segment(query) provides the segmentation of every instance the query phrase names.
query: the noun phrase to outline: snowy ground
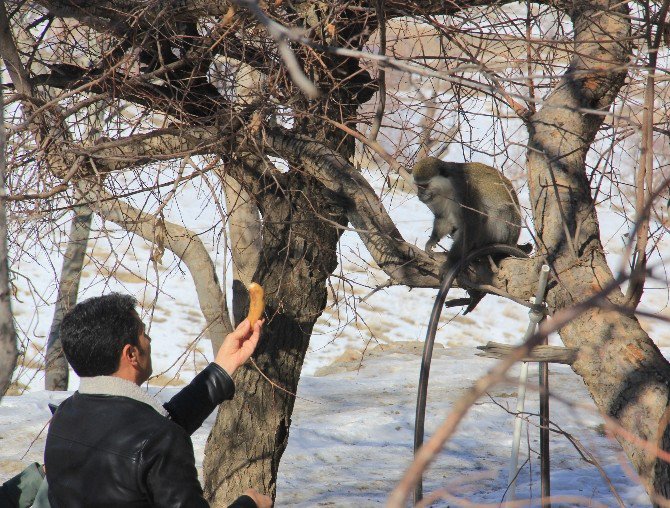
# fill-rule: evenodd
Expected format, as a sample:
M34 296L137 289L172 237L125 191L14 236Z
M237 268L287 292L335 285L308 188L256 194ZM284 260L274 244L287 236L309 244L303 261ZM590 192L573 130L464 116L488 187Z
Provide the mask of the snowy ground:
M335 276L331 281L336 290L315 328L301 378L288 447L280 467L277 506L374 506L382 504L411 460L414 408L422 343L436 290L383 289L364 301L360 301L387 277L364 263L370 258L356 235L349 232L344 235L340 247L341 263L335 275L346 275L353 283L350 287ZM207 340L198 338L204 326L190 277L167 252L157 278L149 261L150 247L140 239L130 239L112 230L110 235L100 235L89 244L90 261L84 271L80 298L114 290L135 294L142 305L144 319L151 324L156 378L151 381L150 391L166 400L213 356ZM31 256L15 259L12 268L22 276L14 306L25 355L15 378L20 396L6 396L0 405L0 482L32 462L41 460L48 417L47 401L63 399L68 394L43 392L43 355L61 259L54 248L46 253L35 250ZM473 501L498 503L505 491L513 421L504 408L514 409L516 385L512 383L496 388L472 409L455 437L426 475L425 492L447 489L450 495ZM475 355L475 346L491 341L518 343L527 325L527 309L506 300L488 296L471 315L461 316L456 308L443 311L432 369L426 435L442 421L453 401L493 364ZM576 436L596 457L627 506L648 506L648 499L636 481L618 444L602 436L602 423L580 379L565 367L552 367L552 390L569 401L552 401L552 420L564 431ZM555 495L574 497L562 506L576 506L575 495L587 505L616 505L607 483L595 466L586 463L563 435L552 435L552 490ZM186 216L192 228L204 232L203 237L221 273L230 274L228 259L220 253L216 231L207 232L218 219L213 203L201 212L202 197L195 186L189 186L180 194L180 207L166 207L167 220ZM385 204L407 240L422 246L430 232L431 218L426 208L415 199L401 193L386 197ZM533 418L523 439L521 463L531 453L519 477L518 496L538 498L539 479L537 418ZM599 208L603 242L615 267L622 248L623 222L616 209ZM668 317L668 287L652 283L644 295L643 308ZM670 348L670 326L645 318L642 324L660 347ZM212 417L194 438L196 456L201 462L207 433L213 422ZM537 394L531 393L527 411L537 412ZM79 381L73 375L69 389L76 389ZM670 252L666 237L660 251ZM50 241L56 246L64 239L54 236ZM453 500L440 502L442 506L459 504Z
M333 363L323 376L302 376L288 447L279 470L277 506L311 507L316 506L377 506L382 504L411 461L415 396L422 344L418 342L390 344L370 350L361 362L360 357ZM499 385L472 409L454 438L425 475L424 490L428 493L443 489L455 498L496 504L500 501L506 488L507 470L512 438L512 418L506 410L515 407L516 383ZM552 420L561 430L574 436L595 456L627 506L648 506L648 498L633 477L618 444L603 436L601 420L590 403L582 383L566 366L552 366L551 386L568 400L552 402ZM21 397L5 397L0 408L0 473L3 478L31 461L41 461L45 432L40 433L49 418L47 401L63 399L67 395L35 390ZM616 502L605 480L596 467L582 460L578 452L563 435L552 434L552 493L566 500L558 506L615 506ZM434 355L428 404L426 433L430 435L447 413L451 404L470 386L473 378L492 366L494 361L475 356L472 347L447 347L437 346ZM537 417L531 417L522 439L520 464L527 460L518 481L518 498L538 498L539 478ZM211 417L194 438L196 456L201 462L206 438L213 421ZM537 393L530 391L526 408L529 413L537 412ZM157 396L166 401L177 389L168 387ZM437 506L459 506L458 501L440 501ZM537 368L531 368L531 379L536 379Z

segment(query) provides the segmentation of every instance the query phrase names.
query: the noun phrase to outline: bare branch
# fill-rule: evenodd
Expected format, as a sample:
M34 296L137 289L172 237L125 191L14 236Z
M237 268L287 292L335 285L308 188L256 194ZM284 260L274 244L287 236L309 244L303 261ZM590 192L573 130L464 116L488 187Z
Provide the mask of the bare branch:
M269 18L260 8L256 0L232 0L237 4L250 10L260 23L264 25L272 39L274 39L278 46L279 52L289 73L296 84L308 98L315 99L320 96L320 92L304 73L293 51L290 47L288 41L296 38L292 31Z
M642 125L642 143L639 163L635 179L636 193L636 209L637 217L636 222L640 224L637 230L635 251L632 271L633 275L625 296L630 307L637 308L643 293L646 276L647 256L647 247L649 235L649 208L645 205L652 200L654 151L653 142L653 125L655 90L655 77L658 51L666 25L665 19L670 5L670 0L665 0L659 11L656 35L652 42L652 24L650 18L649 8L645 9L648 19L647 23L649 63L645 89ZM648 215L642 215L646 211Z
M247 289L252 280L257 268L260 259L262 243L261 238L261 225L260 216L257 205L252 198L232 176L225 174L222 178L228 214L229 244L232 252L233 274L233 313L235 325L244 318L244 310L247 306L248 300Z
M68 390L69 367L63 351L60 339L60 325L64 316L77 302L80 281L91 227L92 215L88 210L76 206L72 220L58 286L58 294L48 338L45 359L45 390Z
M339 154L316 142L285 135L278 128L265 133L266 142L281 156L288 159L319 180L325 187L348 200L350 205L347 209L347 214L354 227L360 230L369 232L360 235L379 267L387 273L394 284L402 284L414 287L437 287L440 281L438 275L441 265L416 246L406 243L385 210L377 195L365 178L352 167L350 163Z
M173 252L188 268L195 286L201 310L207 322L207 335L211 341L215 355L221 345L225 336L232 331L231 321L225 303L225 295L221 289L214 265L207 250L197 234L180 225L165 221L161 221L165 228L163 240L166 248ZM116 199L105 191L94 191L90 188L81 193L81 201L89 203L89 208L104 219L115 223L132 233L136 234L151 242L156 242L158 233L156 227L158 219L155 215L139 210L128 204Z

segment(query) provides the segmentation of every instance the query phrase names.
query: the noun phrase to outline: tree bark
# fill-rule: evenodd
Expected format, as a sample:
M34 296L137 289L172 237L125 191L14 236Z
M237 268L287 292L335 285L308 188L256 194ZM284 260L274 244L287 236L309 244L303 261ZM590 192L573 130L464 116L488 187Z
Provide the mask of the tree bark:
M326 281L337 265L337 242L347 222L344 205L322 182L312 176L300 160L291 159L289 172L265 186L261 193L248 192L257 197L263 218L262 246L260 264L254 277L266 290L268 321L254 357L257 367L247 364L236 373L237 396L231 401L222 405L206 447L204 464L205 492L213 506L225 506L247 487L261 488L274 498L276 494L276 479L280 460L287 445L292 413L301 369L313 327L327 302ZM306 133L323 143L346 161L354 155L354 139L320 120L319 115L337 111L343 124L355 118L358 106L372 97L371 77L360 69L357 60L334 57L315 62L298 51L306 64L308 75L321 76L317 88L333 90L318 101L308 101L300 95L296 99L296 110L313 111L314 115L296 119L293 133ZM338 12L337 16L351 16L343 24L346 28L337 34L337 40L327 42L360 48L364 42L365 17L358 14ZM335 14L314 12L315 18L307 16L303 22L319 24L324 21L317 17ZM250 173L245 171L237 180L244 185L250 182ZM334 78L334 74L352 77L346 84ZM259 158L257 154L246 158L248 165Z
M249 362L235 373L237 392L235 399L222 405L207 443L203 468L205 472L205 491L213 506L224 506L248 487L260 488L274 496L276 491L276 477L279 461L287 445L292 412L301 368L314 324L326 304L326 280L337 264L336 247L340 232L331 225L324 224L314 216L314 212L331 216L335 221L344 224L346 219L337 209L330 206L322 188L314 182L310 184L295 174L289 188L300 189L283 197L267 197L264 207L264 227L262 257L254 278L264 286L266 294L266 314L268 318L261 341L254 355L255 362L262 374Z
M426 256L419 248L405 243L368 184L348 164L350 141L325 130L320 115L352 125L357 104L364 102L366 84L350 61L325 55L325 68L318 68L321 53L305 67L329 96L314 105L296 100L295 111L317 113L310 119L297 119L297 128L286 137L286 129L268 129L266 139L274 151L292 161L291 174L255 188L249 174L235 177L256 197L267 226L263 236L263 254L255 279L267 286L270 317L257 357L260 368L273 379L294 392L311 329L325 302L325 279L335 263L336 224L342 224L345 210L379 265L390 275L392 283L436 287L439 262ZM577 2L551 2L552 6L571 14L575 29L575 53L565 76L528 123L530 135L528 157L530 195L542 255L529 261L505 260L497 274L480 274L477 280L521 298L532 295L536 268L545 258L554 268L555 282L547 297L554 310L576 304L613 279L601 245L598 223L585 169L586 153L623 82L631 56L630 20L625 3L602 0L586 0ZM573 368L582 377L600 410L616 419L628 433L668 449L670 442L667 426L670 376L669 366L631 313L619 314L607 308L595 308L560 330L567 347L582 347ZM208 446L205 471L207 492L218 503L247 484L264 485L273 493L278 462L285 447L293 399L263 379L251 366L239 372L238 398L220 415ZM57 15L73 16L102 30L122 30L130 24L127 12L138 6L137 24L147 31L165 21L165 11L174 19L191 20L204 13L218 15L226 12L230 3L189 0L164 11L160 19L139 0L110 0L84 9L60 0L39 0ZM650 493L667 495L670 483L669 465L619 434L623 446ZM222 98L212 96L202 108L189 97L175 105L175 91L161 102L154 94L155 107L171 113L186 111L185 122L202 123L226 117ZM430 0L414 2L386 1L387 14L446 14L477 5L490 5L492 0L475 0L465 3ZM323 45L362 47L354 35L375 29L373 17L357 23L341 18L347 6L339 2L332 12L336 34ZM0 2L1 48L17 92L31 97L30 83L8 34L4 5ZM37 141L68 139L61 121L51 122L45 113L35 120ZM46 156L55 175L62 175L75 165L86 165L69 152L57 151ZM177 156L185 136L167 136L154 142L170 145ZM139 103L143 100L131 84L113 91ZM147 149L134 163L146 162L153 154L148 138L139 146ZM623 303L619 292L610 296L611 303ZM288 25L301 17L289 10ZM310 133L310 140L298 139L293 133ZM155 93L165 89L154 86L139 92ZM283 82L287 96L292 98L290 86ZM308 14L316 18L318 28L318 8ZM325 30L310 30L318 38ZM230 445L230 433L240 450ZM234 472L222 472L221 464ZM311 3L298 2L301 9ZM316 221L322 215L330 221ZM69 145L57 142L52 147Z
M59 331L62 320L66 313L76 304L83 265L90 231L92 216L90 212L84 212L80 209L76 209L72 221L66 251L64 255L57 298L47 343L45 378L45 390L62 390L68 389L69 369L68 363L63 353Z
M279 156L300 164L304 172L319 180L322 185L340 199L350 221L357 230L366 247L379 267L389 275L391 284L401 284L413 287L439 287L440 280L439 276L440 268L447 256L435 254L431 257L420 247L406 243L372 187L362 175L356 171L347 159L323 144L294 135L289 135L278 129L265 131L265 139L268 147L276 151Z

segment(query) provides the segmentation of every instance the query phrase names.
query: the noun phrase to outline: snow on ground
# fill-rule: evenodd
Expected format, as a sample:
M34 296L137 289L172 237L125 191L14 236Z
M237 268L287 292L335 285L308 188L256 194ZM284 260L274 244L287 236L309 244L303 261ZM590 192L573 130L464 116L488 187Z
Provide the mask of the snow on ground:
M353 282L350 287L333 278L337 301L330 295L329 303L315 328L301 379L287 451L280 466L277 506L372 506L381 505L410 462L420 354L435 290L396 287L383 289L360 301L386 279L380 271L363 264L369 256L354 233L346 232L340 244L341 263L337 270ZM164 373L152 381L150 391L165 401L211 359L210 345L199 337L204 325L189 274L167 252L155 278L149 259L150 248L143 240L112 232L113 242L101 234L89 244L89 254L98 261L85 267L80 297L116 290L136 295L152 328L155 373ZM0 406L0 481L10 477L31 461L41 461L49 413L46 402L62 400L68 394L43 392L43 371L36 368L42 361L55 292L54 276L60 269L61 258L51 251L51 257L36 251L33 259L17 259L12 267L34 285L20 284L14 308L23 334L26 359L16 378L27 387L22 396L5 396ZM513 421L504 408L515 408L515 383L496 388L472 409L455 437L426 475L425 492L447 489L451 495L481 502L499 502L505 491ZM432 369L426 431L428 437L444 417L454 400L491 366L493 361L474 356L475 346L491 341L518 343L527 325L527 309L506 300L488 295L471 315L461 316L457 308L443 311ZM551 418L565 431L577 437L595 455L628 507L649 505L643 489L636 483L618 444L602 436L602 423L580 379L565 367L552 367L552 389L574 405L554 400ZM616 504L606 482L594 466L586 463L564 436L552 436L552 488L555 495L574 496L609 506ZM400 193L386 197L385 204L407 240L422 245L430 233L431 215L416 199ZM534 418L524 437L522 462L532 450L519 478L518 496L538 498L538 435ZM200 212L201 199L197 187L189 186L180 198L180 208L166 208L167 218L185 215L196 230L205 232L218 219L211 206ZM602 236L614 267L621 252L621 217L612 209L600 208ZM667 316L667 287L646 291L642 306ZM670 346L670 328L648 318L642 322L659 346ZM220 252L214 232L202 234L221 274L229 262ZM200 462L213 416L194 438L196 456ZM527 411L537 411L537 394L531 393ZM157 280L159 297L151 315ZM79 381L73 376L69 389L76 389ZM192 352L183 352L195 341Z
M371 351L359 366L358 360L339 364L325 377L307 377L302 380L298 395L316 402L298 401L288 448L280 469L278 504L282 506L316 506L321 502L338 506L372 506L383 502L411 461L417 372L420 364L421 343L396 343L382 350L378 348ZM516 402L516 382L498 386L471 410L454 438L425 475L424 492L447 489L451 495L473 501L497 503L501 500L507 484L507 470L512 438L512 418L505 409L514 409ZM601 435L602 422L591 406L579 406L586 396L582 382L566 367L552 367L552 383L572 404L553 402L553 420L562 430L575 436L596 456L628 506L646 506L648 502L643 490L628 476L620 463L620 448ZM475 356L472 347L437 348L434 354L428 402L426 432L429 436L442 421L453 402L469 388L473 377L484 373L495 361ZM583 497L586 503L599 501L606 505L615 504L611 492L595 467L584 462L565 437L554 435L552 439L553 491L555 495ZM526 459L528 447L532 450L529 464L518 478L518 498L537 497L539 465L536 453L539 448L536 421L523 436L520 464ZM528 394L527 412L538 412L537 393ZM531 379L537 379L537 368L531 368Z
M322 506L378 506L382 504L411 461L415 397L422 342L405 342L372 348L365 356L337 362L322 371L324 375L302 377L294 412L288 447L279 469L277 506L307 507ZM497 503L502 499L506 486L507 470L512 438L512 418L506 410L516 407L516 382L510 382L496 387L472 408L453 439L425 475L424 490L429 493L444 489L455 498L481 502ZM631 474L619 445L602 435L602 421L590 403L582 382L565 366L551 366L551 384L563 400L552 401L552 420L562 431L572 435L595 456L627 506L648 506L648 498ZM20 397L5 397L0 408L0 475L5 478L31 461L41 461L45 435L42 430L49 418L47 401L61 401L68 394L32 391ZM470 346L449 347L436 346L434 355L428 401L426 432L429 436L442 421L454 401L471 385L473 378L483 374L495 361L475 356ZM595 466L584 461L564 435L554 433L551 438L552 468L552 493L570 500L561 506L576 506L578 497L587 506L612 506L616 504L607 482ZM522 437L520 464L529 459L518 479L518 498L538 498L539 478L537 418L532 418ZM200 465L207 435L214 419L212 415L194 437L196 456ZM537 392L530 390L525 409L530 413L538 412ZM157 396L166 401L178 389L166 387ZM458 506L458 501L440 502L437 506ZM537 379L537 369L531 366L529 379Z

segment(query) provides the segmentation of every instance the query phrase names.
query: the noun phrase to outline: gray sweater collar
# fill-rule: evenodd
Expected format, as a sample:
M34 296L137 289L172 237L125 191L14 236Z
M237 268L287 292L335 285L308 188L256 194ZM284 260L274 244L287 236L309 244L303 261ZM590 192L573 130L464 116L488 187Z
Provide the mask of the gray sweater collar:
M112 376L96 376L94 377L84 377L80 378L80 382L79 393L84 394L97 395L120 396L127 397L146 404L150 406L163 416L167 416L167 412L157 399L153 397L140 387L131 381Z

